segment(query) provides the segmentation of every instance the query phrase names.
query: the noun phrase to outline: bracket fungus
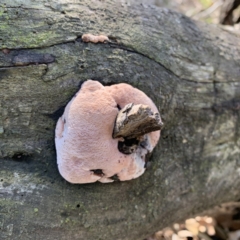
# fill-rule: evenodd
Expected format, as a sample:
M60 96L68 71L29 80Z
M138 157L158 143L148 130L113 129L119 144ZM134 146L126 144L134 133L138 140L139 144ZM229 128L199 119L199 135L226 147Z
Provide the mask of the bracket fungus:
M112 182L116 180L124 181L136 178L143 174L146 168L147 157L156 145L159 139L162 125L161 119L158 111L152 100L141 91L127 84L122 83L104 87L99 81L88 80L82 84L81 88L78 92L67 105L63 114L58 120L55 132L55 140L57 155L58 168L61 175L70 183L89 183L99 181L103 183Z

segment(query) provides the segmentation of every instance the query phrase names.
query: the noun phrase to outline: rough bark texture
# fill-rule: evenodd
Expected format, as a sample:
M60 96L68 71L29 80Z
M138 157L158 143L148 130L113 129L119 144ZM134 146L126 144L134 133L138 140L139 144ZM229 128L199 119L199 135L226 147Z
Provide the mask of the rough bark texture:
M239 37L216 26L196 22L169 10L139 5L131 6L123 2L88 0L79 1L69 0L42 0L38 1L24 0L1 0L0 15L0 104L0 239L17 239L72 240L77 239L138 240L171 223L224 201L234 200L240 198L240 126L240 44ZM57 170L54 146L54 130L57 118L61 115L64 107L85 79L96 79L107 85L114 83L126 82L138 88L151 97L159 109L165 126L159 143L152 156L152 164L145 174L136 180L106 184L72 185L63 180ZM86 33L107 35L112 42L104 44L82 43L81 36Z
M117 138L121 137L126 138L130 138L128 139L142 137L144 134L158 130L160 130L163 124L160 118L159 113L154 113L152 112L150 107L146 105L141 104L135 105L132 103L128 103L124 108L120 110L117 116L113 132L113 138Z

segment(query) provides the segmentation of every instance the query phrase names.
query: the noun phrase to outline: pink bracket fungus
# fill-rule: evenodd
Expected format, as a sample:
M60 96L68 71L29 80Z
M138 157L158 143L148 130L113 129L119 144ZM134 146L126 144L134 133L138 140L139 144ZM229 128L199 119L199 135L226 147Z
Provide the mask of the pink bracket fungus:
M78 92L67 105L63 114L58 120L55 132L55 140L57 155L58 168L61 175L70 183L89 183L99 181L103 183L112 182L117 179L123 181L133 179L138 177L144 173L146 166L146 158L156 145L159 139L162 122L158 111L152 100L141 91L127 84L122 83L104 87L99 81L88 80L82 84L81 88Z

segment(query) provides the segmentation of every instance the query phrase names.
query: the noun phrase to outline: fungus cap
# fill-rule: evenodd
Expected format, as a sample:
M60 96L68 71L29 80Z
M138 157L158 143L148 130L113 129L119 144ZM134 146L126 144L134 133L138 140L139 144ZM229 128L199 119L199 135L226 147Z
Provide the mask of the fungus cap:
M84 82L81 88L78 92L67 105L63 114L58 120L55 132L55 140L57 155L57 160L59 172L68 182L75 183L89 183L99 181L104 183L109 182L113 182L116 177L121 181L133 179L138 177L144 173L145 169L145 157L147 153L151 152L158 142L160 135L160 131L155 131L144 135L145 147L139 145L136 151L130 154L125 154L119 151L118 143L125 140L121 138L113 139L112 136L115 122L119 109L130 103L148 105L153 111L158 112L158 111L152 100L139 90L127 84L123 83L104 87L101 83L91 80Z

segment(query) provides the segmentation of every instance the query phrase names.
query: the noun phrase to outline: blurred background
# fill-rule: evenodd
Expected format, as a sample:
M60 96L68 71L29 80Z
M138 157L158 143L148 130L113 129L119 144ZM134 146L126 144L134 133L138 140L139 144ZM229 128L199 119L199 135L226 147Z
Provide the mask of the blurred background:
M232 25L236 24L240 22L240 0L138 0L138 2L144 5L154 5L160 7L165 7L180 12L193 19L210 23L217 24ZM136 2L136 0L131 0L127 2L130 3Z

